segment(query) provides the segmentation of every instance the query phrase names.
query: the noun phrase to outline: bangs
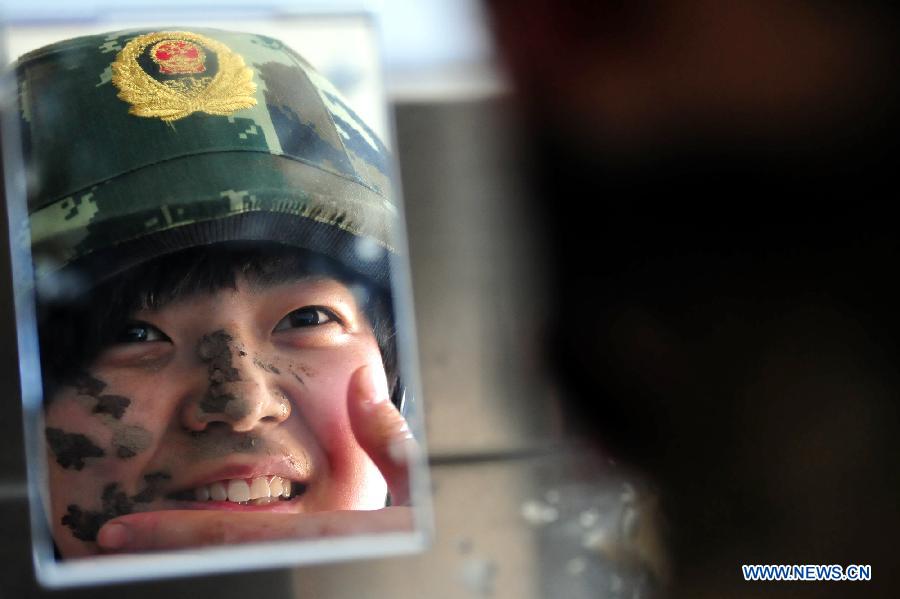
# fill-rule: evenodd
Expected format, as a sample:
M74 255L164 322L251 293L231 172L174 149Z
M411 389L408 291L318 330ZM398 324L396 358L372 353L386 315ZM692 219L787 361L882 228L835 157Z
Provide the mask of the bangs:
M106 292L130 298L126 311L132 313L143 309L158 310L173 302L199 295L210 295L222 290L236 290L238 278L243 278L252 288L261 289L313 276L327 276L362 289L364 278L350 271L334 260L317 253L274 244L261 244L257 242L232 242L224 244L197 247L167 255L125 272L100 288L107 287ZM367 305L367 297L356 297L360 307Z
M166 255L128 270L76 297L60 301L38 301L38 325L44 384L45 401L49 401L59 388L87 369L105 347L113 343L139 310L160 310L173 302L200 295L210 295L225 290L235 291L240 278L253 288L262 289L311 277L328 277L337 280L349 288L371 327L381 352L392 397L397 387L395 332L391 298L388 294L361 275L351 271L338 262L321 254L272 243L246 242L230 242L196 247Z

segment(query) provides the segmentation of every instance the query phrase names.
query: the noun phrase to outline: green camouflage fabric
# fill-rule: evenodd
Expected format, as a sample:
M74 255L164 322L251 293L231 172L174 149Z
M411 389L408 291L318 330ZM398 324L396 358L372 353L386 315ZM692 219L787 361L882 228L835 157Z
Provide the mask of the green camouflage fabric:
M325 79L292 50L274 38L217 30L170 28L160 30L117 32L62 41L29 53L17 62L23 148L27 169L30 238L37 280L74 263L92 262L107 275L163 253L207 243L245 239L277 241L325 253L383 281L396 218L390 179L390 162L386 148ZM166 68L160 57L171 58L173 43L146 47L132 62L133 90L115 79L124 52L137 37L160 32L187 32L191 60ZM186 111L163 108L154 116L136 116L134 97L160 103L156 95L178 94L191 99ZM243 92L230 97L228 85L243 85ZM235 60L250 70L236 75ZM215 98L203 96L218 85Z

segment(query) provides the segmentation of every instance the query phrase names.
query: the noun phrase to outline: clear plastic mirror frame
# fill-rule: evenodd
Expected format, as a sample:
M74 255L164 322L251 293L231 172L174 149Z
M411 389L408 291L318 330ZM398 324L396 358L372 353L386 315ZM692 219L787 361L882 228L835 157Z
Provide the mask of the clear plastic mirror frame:
M381 175L357 152L338 157L331 147L350 147L354 136L378 149L374 136L392 139L380 79L374 18L355 12L235 20L181 19L178 28L146 20L6 23L6 47L10 56L60 40L110 31L141 30L141 35L107 36L100 60L121 65L96 72L97 80L73 83L49 77L50 86L90 89L115 85L122 112L164 136L191 129L191 115L213 113L236 134L235 147L198 143L186 150L152 140L144 147L120 147L103 137L104 151L133 156L150 147L140 168L110 168L94 151L89 123L68 140L73 152L56 158L52 177L77 180L53 184L35 144L48 137L21 116L16 77L7 73L3 93L3 148L35 570L42 585L56 587L267 568L422 551L430 536L431 518L403 215L392 162ZM290 121L291 94L305 91L284 68L265 69L243 56L253 75L241 75L240 53L255 44L280 52L271 38L280 39L336 84L347 100L321 92L341 143L312 124L313 139L281 134L292 123L274 119L256 128L242 119L241 107L191 104L185 117L139 116L149 57L168 81L182 75L206 90L219 72L235 81L223 102L239 97L267 107L278 96ZM140 249L133 235L108 243L129 219L112 219L114 233L85 256L77 254L103 205L127 189L133 198L152 181L180 181L183 200L211 168L226 177L250 173L247 184L216 190L232 221L236 211L275 214L274 221L254 220L235 227L196 227L187 235L165 235L180 218L167 212L175 204L157 206L166 225L155 228L146 212L139 213L154 250ZM323 151L331 152L325 171L341 173L340 159L353 172L371 176L362 195L355 183L340 179L337 188L358 204L381 181L394 182L393 224L379 228L372 213L347 211L312 166ZM284 197L265 203L272 180L252 183L259 173L238 160L220 168L216 160L245 156L256 170L275 160L278 181L307 186L298 205L311 226L284 219ZM197 179L162 170L143 180L133 174L180 162L198 173ZM226 282L195 276L224 261L236 261ZM255 136L278 151L239 152ZM265 34L249 41L217 30ZM61 236L53 210L71 224ZM49 109L55 114L74 114L66 102ZM334 246L334 224L350 245ZM396 367L387 363L385 342L396 352ZM322 214L331 201L341 214ZM327 87L312 75L303 84ZM255 86L234 91L249 76ZM333 143L312 153L308 144ZM105 167L110 174L101 184L96 178ZM96 130L115 129L115 118ZM209 66L210 80L195 76ZM372 128L354 132L361 120ZM183 292L166 294L174 284Z

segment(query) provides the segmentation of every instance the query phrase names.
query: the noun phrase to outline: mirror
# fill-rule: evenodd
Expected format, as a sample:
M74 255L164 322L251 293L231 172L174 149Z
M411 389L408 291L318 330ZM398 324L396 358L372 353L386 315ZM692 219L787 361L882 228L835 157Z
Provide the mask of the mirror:
M7 48L18 61L7 83L15 86L4 111L4 155L37 577L46 586L61 586L275 566L415 551L422 547L429 528L403 220L391 162L373 24L364 14L252 22L163 24L8 25ZM345 98L326 75L350 91Z

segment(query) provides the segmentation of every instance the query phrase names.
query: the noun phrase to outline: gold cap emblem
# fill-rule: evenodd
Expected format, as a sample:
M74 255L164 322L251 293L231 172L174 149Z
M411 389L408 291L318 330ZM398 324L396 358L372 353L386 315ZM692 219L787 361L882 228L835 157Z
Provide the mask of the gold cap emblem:
M196 112L203 112L214 115L229 116L238 110L256 105L256 84L252 81L253 71L245 65L243 58L218 41L190 32L156 32L134 38L120 51L112 65L113 83L119 90L118 97L132 105L128 113L141 117L158 118L164 121L175 121Z

